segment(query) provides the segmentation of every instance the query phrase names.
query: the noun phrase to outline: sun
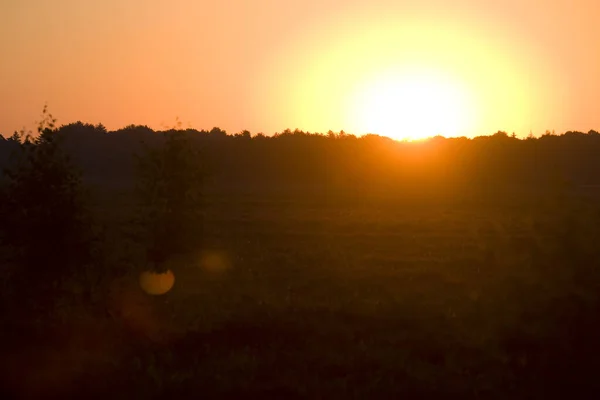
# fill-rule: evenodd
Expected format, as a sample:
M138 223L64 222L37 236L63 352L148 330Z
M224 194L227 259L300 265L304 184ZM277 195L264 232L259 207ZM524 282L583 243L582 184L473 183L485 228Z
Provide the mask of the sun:
M359 128L364 133L373 133L391 137L398 140L417 140L440 135L448 137L463 135L472 126L474 118L474 107L469 100L467 90L451 79L440 74L429 71L405 71L380 74L373 79L366 80L362 87L358 92L353 111Z

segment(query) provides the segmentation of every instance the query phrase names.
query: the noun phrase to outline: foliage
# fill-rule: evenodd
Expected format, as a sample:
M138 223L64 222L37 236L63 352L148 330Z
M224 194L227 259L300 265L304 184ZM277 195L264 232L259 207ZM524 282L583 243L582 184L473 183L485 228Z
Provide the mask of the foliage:
M4 170L7 181L3 195L1 237L6 249L6 255L18 276L25 281L24 285L32 291L40 290L40 285L47 288L57 284L76 269L89 261L89 231L84 194L79 173L63 150L61 139L55 127L56 119L50 114L45 106L38 127L38 136L16 134L10 139L19 146L13 163Z
M185 132L172 130L164 133L164 143L154 148L147 147L144 153L138 157L138 167L139 181L137 192L140 210L139 221L144 233L150 265L150 269L163 272L167 270L166 264L170 258L193 251L199 242L202 228L202 191L203 173L198 153L190 143Z

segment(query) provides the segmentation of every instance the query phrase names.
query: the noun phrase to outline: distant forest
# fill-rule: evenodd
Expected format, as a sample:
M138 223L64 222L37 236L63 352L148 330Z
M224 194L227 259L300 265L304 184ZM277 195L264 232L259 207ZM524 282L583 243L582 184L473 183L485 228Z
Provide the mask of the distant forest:
M562 188L593 192L600 183L600 135L597 131L583 132L567 132L559 136L549 132L538 138L519 139L501 131L490 136L451 138L436 137L420 142L402 142L375 135L357 137L343 132L319 134L287 130L272 136L254 135L247 131L231 135L216 127L209 131L189 129L154 131L146 126L132 125L116 131L107 131L104 126L77 122L59 127L56 132L69 156L81 171L84 182L99 187L129 187L135 182L136 154L142 154L145 148L161 146L168 133L183 132L201 153L208 187L248 192L262 188L308 188L319 190L407 196L442 196L518 194L542 194ZM16 134L9 138L0 137L0 167L9 166L11 156L25 138Z

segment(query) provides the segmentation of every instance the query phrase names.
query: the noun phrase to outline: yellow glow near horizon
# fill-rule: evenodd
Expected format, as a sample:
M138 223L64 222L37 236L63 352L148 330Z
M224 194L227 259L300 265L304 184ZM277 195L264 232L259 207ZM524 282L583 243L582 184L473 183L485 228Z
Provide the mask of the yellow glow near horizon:
M271 134L287 128L314 132L343 131L360 135L370 132L402 137L396 130L413 129L419 118L424 124L414 136L430 135L445 121L442 134L472 137L502 130L524 137L531 131L538 136L548 129L557 131L598 129L597 95L600 91L600 25L595 21L600 11L598 0L561 0L550 2L507 0L499 2L469 0L371 1L316 0L303 1L239 0L212 2L141 0L84 2L75 0L0 1L0 55L11 62L0 63L0 93L7 99L0 110L0 133L6 135L24 127L35 130L40 110L46 102L60 124L78 121L103 124L110 130L141 123L157 129L179 116L184 125L205 130L217 126L231 133L247 130ZM386 97L414 111L401 126L387 111ZM435 99L426 112L398 93L429 92ZM360 98L373 105L356 105Z
M558 80L555 70L545 65L540 52L525 41L518 42L516 37L484 32L482 26L474 23L422 17L406 20L380 18L376 24L369 18L356 19L351 16L339 20L314 33L318 41L312 36L303 36L277 54L277 62L272 61L265 75L271 80L269 97L279 100L272 107L289 127L321 132L342 130L359 135L374 133L400 140L416 140L438 135L449 137L486 135L502 130L525 137L534 125L539 125L541 116L561 109L565 111L568 104L560 100L567 98L566 85ZM272 80L279 75L286 80Z
M432 72L416 70L383 74L371 82L367 81L364 90L358 92L354 113L357 117L357 126L359 131L376 133L400 140L418 140L439 135L448 136L458 136L471 129L474 121L475 106L469 100L467 90L459 84Z

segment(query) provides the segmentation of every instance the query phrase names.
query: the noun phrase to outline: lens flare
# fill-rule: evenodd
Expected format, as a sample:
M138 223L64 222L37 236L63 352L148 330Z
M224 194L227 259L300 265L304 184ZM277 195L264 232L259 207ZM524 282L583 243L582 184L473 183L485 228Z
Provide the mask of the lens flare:
M162 273L158 273L150 271L145 271L140 274L139 281L140 286L145 293L152 295L163 295L171 290L175 282L175 276L171 270L167 270L166 272Z
M200 260L200 268L206 272L215 273L220 273L225 271L229 269L231 265L230 261L226 255L220 252L214 251L206 251L201 255Z

